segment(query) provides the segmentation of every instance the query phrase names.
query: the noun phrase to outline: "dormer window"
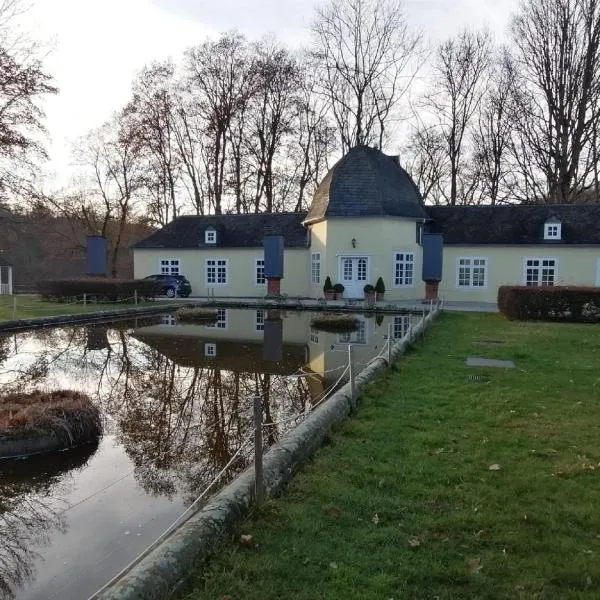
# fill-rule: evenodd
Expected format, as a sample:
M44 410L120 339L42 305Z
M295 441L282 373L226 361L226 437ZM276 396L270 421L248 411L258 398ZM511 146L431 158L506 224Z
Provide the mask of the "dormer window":
M556 219L550 219L545 223L544 228L544 240L561 240L561 222Z
M206 230L205 231L205 243L208 244L216 244L216 230L212 229L208 229Z

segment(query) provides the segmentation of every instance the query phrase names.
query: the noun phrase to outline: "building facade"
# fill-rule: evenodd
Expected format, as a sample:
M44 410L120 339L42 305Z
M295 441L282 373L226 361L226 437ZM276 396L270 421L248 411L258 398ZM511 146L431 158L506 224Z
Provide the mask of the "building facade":
M344 286L344 298L362 298L364 286L383 278L386 300L414 300L436 293L451 301L495 302L499 285L600 285L600 205L426 206L416 186L395 157L387 156L378 150L363 146L352 149L332 168L318 188L308 213L182 216L133 246L135 277L143 277L157 273L185 275L191 282L193 296L260 297L267 295L263 242L266 236L283 236L284 272L279 292L292 297L321 298L326 277ZM433 259L441 273L431 277L431 252L424 251L433 237L438 239L439 255ZM426 286L425 279L435 286Z

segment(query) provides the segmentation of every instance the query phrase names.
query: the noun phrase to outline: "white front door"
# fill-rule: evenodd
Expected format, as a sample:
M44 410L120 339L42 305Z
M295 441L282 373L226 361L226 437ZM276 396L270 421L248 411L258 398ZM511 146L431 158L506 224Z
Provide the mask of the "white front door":
M344 286L344 298L364 298L364 286L368 283L367 279L368 275L368 257L346 257L342 256L340 259L340 277L339 279Z

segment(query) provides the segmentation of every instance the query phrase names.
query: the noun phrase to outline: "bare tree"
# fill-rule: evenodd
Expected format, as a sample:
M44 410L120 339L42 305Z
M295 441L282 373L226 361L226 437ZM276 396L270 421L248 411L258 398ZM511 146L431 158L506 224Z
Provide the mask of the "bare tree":
M406 169L415 182L426 202L437 204L444 203L443 189L448 176L448 157L444 138L437 127L425 125L422 121L417 120L417 124L405 149L406 153L405 162Z
M174 82L174 66L168 62L152 64L142 70L133 85L133 97L126 109L132 124L132 134L138 138L139 149L143 152L146 164L145 187L149 196L148 211L157 224L164 225L177 216L179 208L176 195L180 174L180 157L177 151L176 132L177 105L173 90Z
M71 213L78 215L86 223L88 231L111 237L111 258L110 262L111 276L116 278L118 257L121 247L121 241L126 225L133 218L137 196L144 182L144 177L139 140L133 132L133 126L126 112L122 111L99 129L91 132L80 142L76 152L80 165L89 179L89 187L87 191L72 198Z
M593 183L597 153L595 149L600 112L600 2L596 0L526 0L512 21L512 34L520 75L516 97L514 156L520 170L522 190L531 202L568 203L577 201L582 192Z
M198 154L202 156L206 177L206 191L210 208L218 215L223 211L228 150L229 132L233 120L248 100L251 89L251 72L249 68L247 43L244 37L237 33L224 34L217 42L208 41L186 52L185 69L193 100L185 114L189 133L195 133L195 144L200 150ZM190 128L191 120L196 120L196 125Z
M45 132L43 124L44 112L40 105L40 101L45 95L58 93L52 78L43 68L38 45L19 33L16 24L16 18L26 10L26 6L19 0L0 0L0 192L5 196L10 193L19 193L25 188L29 188L37 170L39 160L47 158L42 143Z
M513 112L512 102L515 93L516 73L514 65L507 51L503 50L495 62L491 74L489 87L481 106L473 135L474 157L474 167L480 175L482 193L485 200L494 205L507 199L512 193L513 184L512 169L508 157L511 146L511 133L513 126L511 116Z
M464 173L464 161L465 145L473 118L477 111L484 92L491 55L491 39L488 32L474 32L464 29L456 39L450 39L440 45L438 49L434 66L434 77L433 90L427 94L425 102L430 109L444 139L450 167L450 188L447 194L447 202L452 205L457 204L459 188L464 190L471 189L471 183L458 181Z
M329 100L344 152L356 145L369 144L383 145L386 132L392 121L393 111L406 93L420 65L420 36L411 33L405 20L400 0L329 0L318 9L313 26L313 43L312 54L322 81L321 91Z

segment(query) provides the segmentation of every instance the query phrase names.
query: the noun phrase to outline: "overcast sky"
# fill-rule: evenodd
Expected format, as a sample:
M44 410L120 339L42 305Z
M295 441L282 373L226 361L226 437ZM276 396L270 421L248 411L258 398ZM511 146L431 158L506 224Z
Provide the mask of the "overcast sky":
M309 0L37 0L25 24L35 38L48 42L51 48L45 63L60 89L59 95L46 101L47 125L51 139L47 145L52 160L48 169L55 171L59 181L64 181L69 164L72 143L90 129L99 125L127 101L133 76L149 61L171 57L177 60L185 48L230 29L237 29L251 38L258 38L267 33L273 33L281 40L292 46L299 46L309 41L309 28L315 3ZM517 5L517 0L405 0L406 14L409 23L431 41L443 39L453 35L464 26L488 26L499 40L505 37L510 14Z

